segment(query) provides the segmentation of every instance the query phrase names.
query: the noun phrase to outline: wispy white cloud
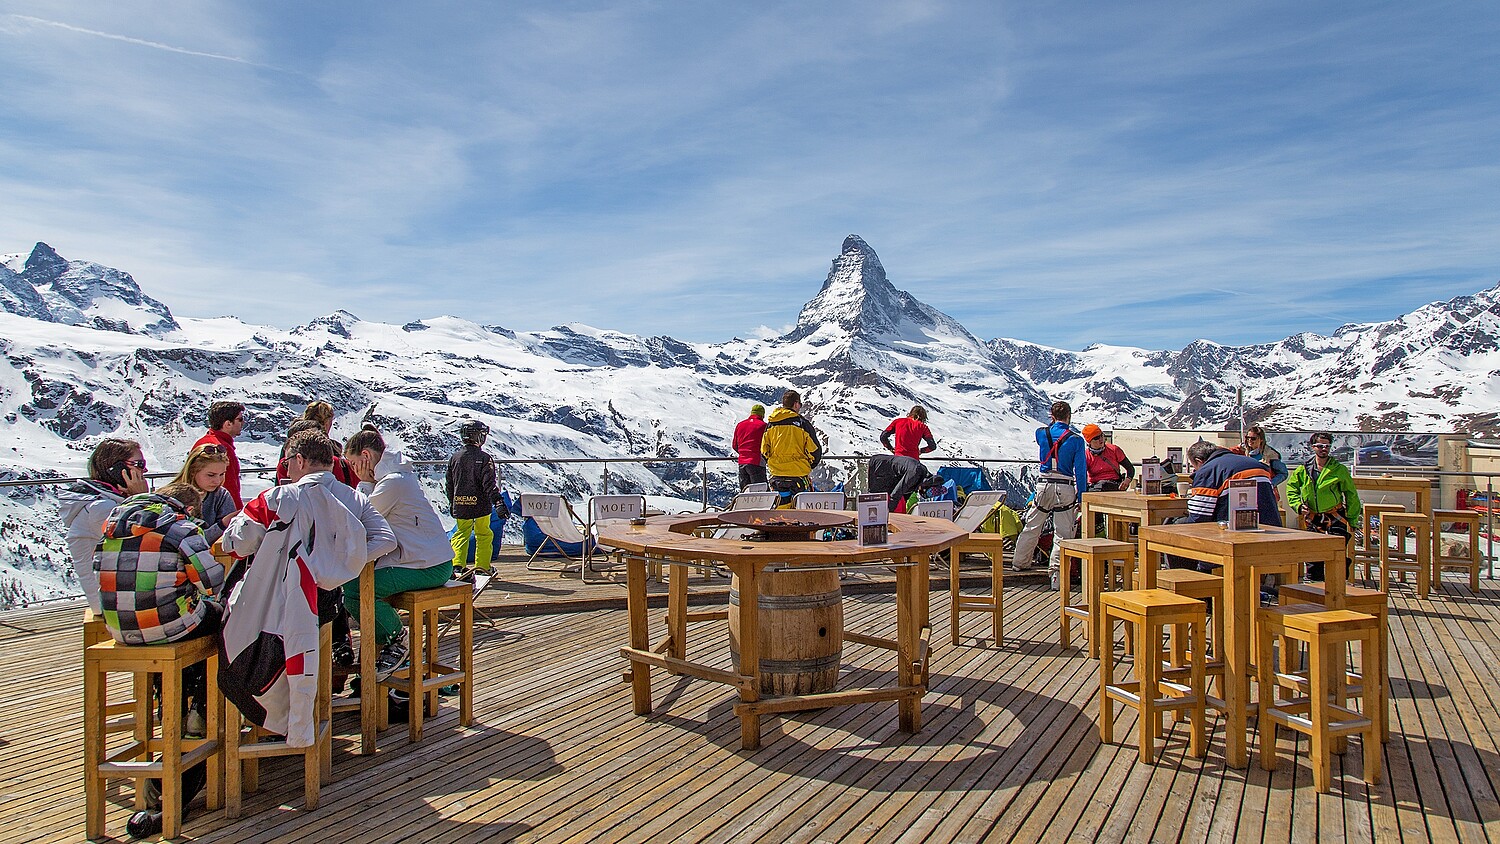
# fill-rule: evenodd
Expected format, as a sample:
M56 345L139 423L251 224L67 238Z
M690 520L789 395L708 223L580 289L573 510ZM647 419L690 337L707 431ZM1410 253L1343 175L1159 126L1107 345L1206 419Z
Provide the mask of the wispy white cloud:
M253 61L240 57L188 49L154 41L119 34L100 31L72 25L63 22L24 15L12 13L5 16L11 20L34 25L52 27L70 32L188 56L224 61L286 73L283 69Z

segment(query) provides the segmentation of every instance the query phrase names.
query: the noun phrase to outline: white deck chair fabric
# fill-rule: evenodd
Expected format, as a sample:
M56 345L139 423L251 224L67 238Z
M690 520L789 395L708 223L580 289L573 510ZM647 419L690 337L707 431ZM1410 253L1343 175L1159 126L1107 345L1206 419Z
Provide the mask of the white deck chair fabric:
M968 495L963 508L953 517L953 521L960 529L971 533L977 531L983 522L990 514L994 507L1004 501L1006 493L1002 491L976 491Z
M844 510L848 508L847 500L843 492L839 491L832 492L800 492L795 495L793 501L793 509L804 510Z
M943 500L941 501L923 501L917 503L915 515L934 518L940 518L952 521L955 517L954 502Z
M732 510L773 509L779 501L779 493L768 491L760 492L743 492L736 495L727 509Z
M566 552L563 544L587 543L588 539L580 529L574 511L563 496L554 494L521 494L520 499L521 516L532 518L546 538L528 560L528 569L544 571L564 571L576 565L583 566L584 555L575 558ZM534 565L536 558L550 546L566 558L575 561L570 565L565 565L560 568L540 567Z
M597 544L597 529L600 524L610 522L644 517L646 506L645 495L605 495L591 496L587 503L585 532L591 540L585 547L585 560L581 572L581 579L587 581L587 572L592 571L597 572L613 570L594 568L593 561L597 552L602 552L606 555L612 553L615 549Z
M755 483L747 485L741 492L746 493L766 492L770 491L769 483Z

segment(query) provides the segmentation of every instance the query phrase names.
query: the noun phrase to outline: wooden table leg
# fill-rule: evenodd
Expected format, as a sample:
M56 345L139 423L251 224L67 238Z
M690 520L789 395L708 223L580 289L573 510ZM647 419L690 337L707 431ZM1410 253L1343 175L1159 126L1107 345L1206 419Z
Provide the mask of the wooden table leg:
M632 648L645 651L650 649L647 610L646 579L646 561L644 557L632 556L626 560L627 582L627 601L630 632L630 644ZM652 709L650 669L648 665L631 659L628 673L631 680L635 715L648 715Z
M911 566L899 566L896 573L897 585L897 651L899 684L904 687L917 684L918 678L913 666L917 655L919 630L918 617L920 611L916 593L919 587L919 581ZM913 734L921 729L920 697L902 697L898 703L900 730Z
M359 667L360 687L361 755L375 754L377 732L380 726L380 713L385 697L376 679L376 663L377 655L375 629L375 605L373 575L375 563L369 562L362 571L359 580Z
M686 659L686 647L685 643L687 624L686 620L688 601L688 566L680 564L671 564L669 574L668 629L670 640L667 654L678 659Z
M1158 565L1154 563L1151 555L1155 553L1154 546L1149 545L1143 537L1138 542L1136 589L1150 589L1155 588Z
M1339 553L1324 559L1326 607L1330 609L1344 609L1347 604L1347 568L1344 553ZM1331 672L1327 679L1328 691L1333 700L1342 704L1345 700L1347 650L1343 647L1333 647L1326 656L1326 670ZM1347 749L1347 737L1340 736L1333 739L1331 750L1342 755ZM1373 676L1373 672L1366 672L1367 676ZM1324 765L1328 761L1325 754Z
M1081 525L1080 538L1095 538L1094 520L1091 505L1086 502L1080 502L1080 511Z
M950 564L949 569L950 613L950 637L952 644L958 645L960 636L959 608L960 598L960 562L962 555L957 546L949 549Z
M739 689L742 702L753 702L759 699L759 600L758 571L756 566L750 565L740 572L740 674L752 678L752 682ZM742 725L742 749L747 750L757 750L761 740L760 715L748 712L741 715Z
M1243 769L1248 763L1247 745L1249 686L1247 672L1250 660L1251 624L1258 600L1258 589L1250 566L1231 566L1224 569L1225 602L1230 611L1225 626L1226 640L1223 694L1226 706L1226 765ZM1149 567L1142 567L1142 580L1150 579L1154 583L1154 574L1148 574Z
M991 561L992 575L992 589L994 605L992 612L992 626L994 638L997 647L1003 646L1003 607L1004 591L1003 552L997 549L987 555Z

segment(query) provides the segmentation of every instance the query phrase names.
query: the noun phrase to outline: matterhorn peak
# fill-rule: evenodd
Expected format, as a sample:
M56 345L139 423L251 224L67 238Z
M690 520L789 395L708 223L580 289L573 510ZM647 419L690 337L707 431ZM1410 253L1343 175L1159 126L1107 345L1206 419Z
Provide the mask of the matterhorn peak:
M844 239L841 250L818 294L804 306L799 316L797 328L786 338L794 342L831 329L881 345L898 341L923 345L932 342L966 342L977 346L978 342L956 321L892 285L876 252L857 234L851 234Z

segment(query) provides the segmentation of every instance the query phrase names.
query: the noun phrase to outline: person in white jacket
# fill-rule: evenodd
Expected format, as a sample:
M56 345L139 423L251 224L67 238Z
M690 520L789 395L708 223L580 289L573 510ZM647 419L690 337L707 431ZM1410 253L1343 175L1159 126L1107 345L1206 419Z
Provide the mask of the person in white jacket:
M400 592L443 586L452 576L453 548L437 512L421 489L413 467L398 451L388 451L379 431L367 428L351 436L344 446L345 458L362 482L361 489L370 484L370 503L386 519L395 535L397 548L375 559L374 581L376 604L376 641L382 647L377 660L377 678L384 679L406 662L408 643L397 613L384 599ZM345 604L355 614L358 610L358 582L345 585Z
M132 440L106 437L94 450L89 459L89 480L77 483L59 493L59 512L67 532L66 541L80 585L91 609L96 613L101 612L97 572L93 568L94 555L101 538L104 524L111 511L126 498L149 491L146 475L146 464L140 444Z

